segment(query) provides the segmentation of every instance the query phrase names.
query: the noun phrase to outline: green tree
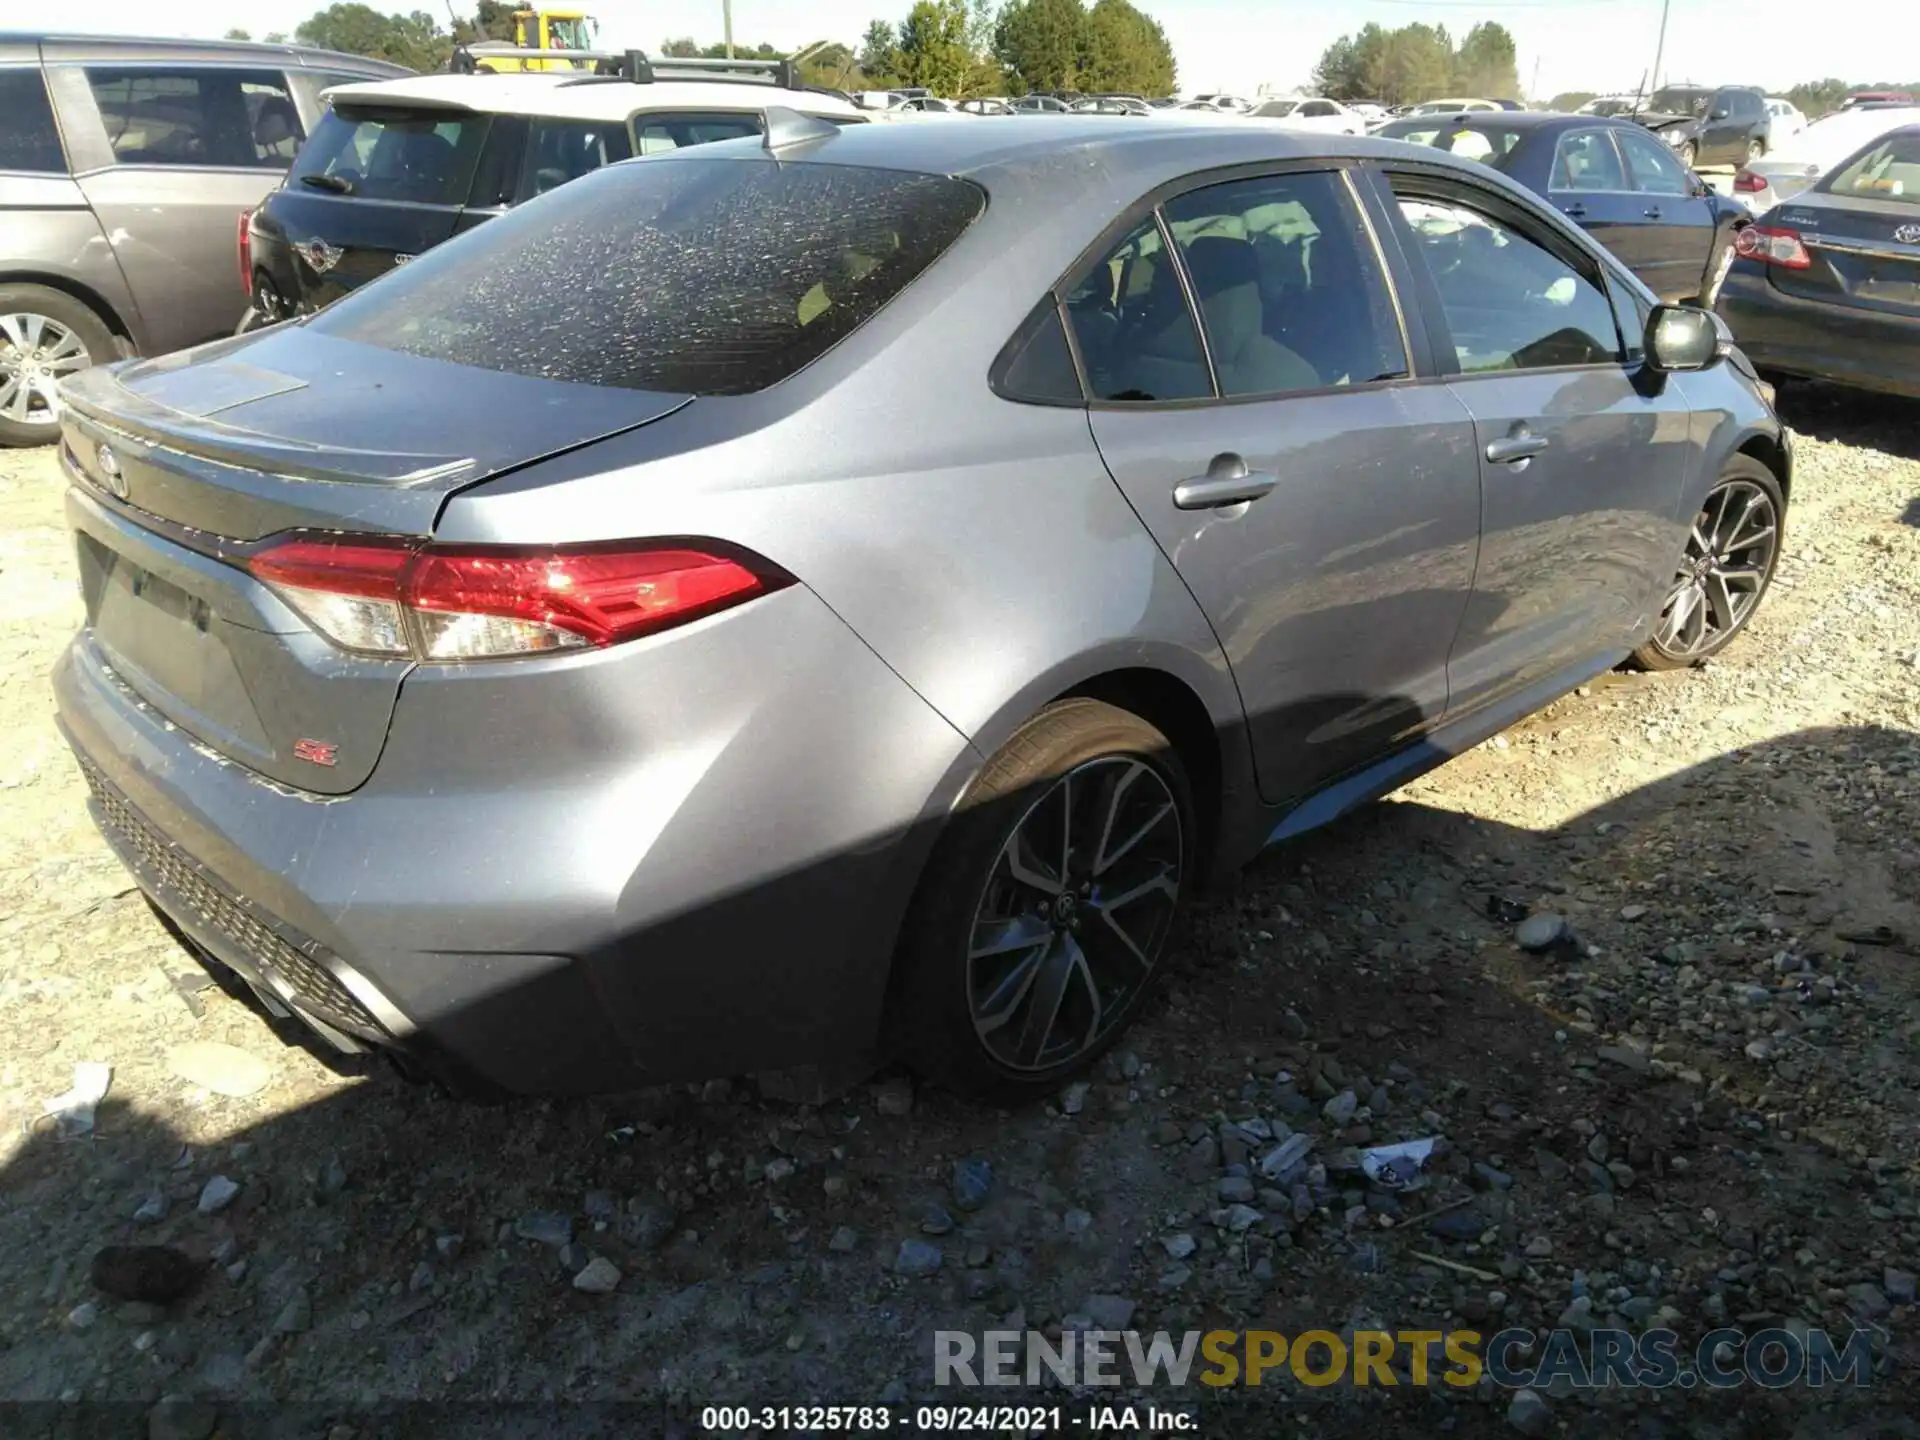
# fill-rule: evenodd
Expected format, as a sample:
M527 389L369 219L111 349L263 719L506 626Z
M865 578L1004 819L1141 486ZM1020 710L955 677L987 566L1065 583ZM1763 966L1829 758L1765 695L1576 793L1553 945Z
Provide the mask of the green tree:
M1520 88L1515 41L1509 32L1497 23L1488 22L1474 26L1461 43L1454 62L1453 86L1461 95L1488 98L1518 98Z
M419 71L443 70L452 53L452 41L426 11L416 11L407 15L383 14L362 3L336 3L310 17L295 30L295 38L304 44L385 60Z
M238 27L234 27L225 32L224 39L232 41L252 41L252 36L248 30Z
M859 68L874 87L882 87L897 76L899 61L897 30L888 21L876 19L869 24L858 57Z
M1084 55L1087 14L1080 0L1012 0L1001 10L994 37L995 51L1016 90L1034 92L1076 88Z
M281 44L287 42L288 36L283 32L273 31L267 33L264 38L266 43L275 44Z
M1580 107L1597 97L1597 92L1571 91L1560 93L1552 98L1548 107L1551 111L1570 112L1577 111Z
M661 54L667 58L699 58L704 52L698 41L690 37L677 37L666 40L663 44Z
M1794 86L1784 95L1810 118L1817 118L1837 109L1847 95L1862 87L1852 86L1838 79L1830 78Z
M925 87L940 95L952 95L966 86L974 59L967 43L968 13L966 0L917 0L899 28L897 74L904 84Z
M1173 93L1175 78L1174 54L1159 24L1125 0L1096 0L1086 20L1080 80L1081 88L1102 93L1116 92L1155 96Z

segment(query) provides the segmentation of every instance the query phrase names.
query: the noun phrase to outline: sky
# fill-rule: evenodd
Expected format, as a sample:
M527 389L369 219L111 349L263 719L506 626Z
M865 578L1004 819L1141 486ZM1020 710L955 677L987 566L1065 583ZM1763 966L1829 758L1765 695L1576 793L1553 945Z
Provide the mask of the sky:
M1498 21L1516 37L1522 88L1540 100L1569 90L1632 91L1655 62L1663 0L1198 0L1135 0L1161 23L1174 47L1182 91L1253 94L1263 86L1285 92L1305 84L1326 45L1372 21L1389 28L1416 21L1445 25L1458 38L1480 21ZM1796 83L1834 76L1852 82L1920 80L1920 5L1911 0L1680 0L1671 0L1662 77L1674 82L1758 84L1776 93ZM46 23L52 14L68 29L146 35L218 36L238 25L256 36L293 29L328 0L70 0L50 12L31 0L0 0L0 30ZM872 18L900 19L911 0L732 0L734 39L792 50L822 38L856 44ZM655 49L671 34L713 41L722 35L722 0L570 0L598 18L607 48ZM370 0L379 9L445 11L446 0Z

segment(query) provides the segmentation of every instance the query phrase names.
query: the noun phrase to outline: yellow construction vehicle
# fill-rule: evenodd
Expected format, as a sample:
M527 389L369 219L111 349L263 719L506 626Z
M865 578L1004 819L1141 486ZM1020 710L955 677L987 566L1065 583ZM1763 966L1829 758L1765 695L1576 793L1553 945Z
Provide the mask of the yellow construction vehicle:
M594 69L594 60L553 53L594 51L598 36L598 21L592 16L577 10L525 10L514 12L515 37L513 41L484 41L463 47L473 60L475 69L483 73L511 73Z

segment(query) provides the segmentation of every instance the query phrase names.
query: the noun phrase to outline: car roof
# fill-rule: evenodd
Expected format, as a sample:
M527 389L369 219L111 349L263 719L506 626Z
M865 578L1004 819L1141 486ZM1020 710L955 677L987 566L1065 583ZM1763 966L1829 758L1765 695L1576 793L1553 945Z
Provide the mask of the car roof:
M408 76L414 73L405 67L385 61L294 43L189 39L177 37L148 37L0 29L0 52L36 48L48 60L127 60L134 57L191 60L212 63L272 62L297 66L362 72L370 76Z
M787 89L759 81L660 80L645 84L582 73L551 72L528 74L441 74L331 86L324 95L335 104L395 104L493 114L530 115L583 120L623 120L637 112L695 110L757 111L775 104L812 115L863 117L866 112L832 95Z

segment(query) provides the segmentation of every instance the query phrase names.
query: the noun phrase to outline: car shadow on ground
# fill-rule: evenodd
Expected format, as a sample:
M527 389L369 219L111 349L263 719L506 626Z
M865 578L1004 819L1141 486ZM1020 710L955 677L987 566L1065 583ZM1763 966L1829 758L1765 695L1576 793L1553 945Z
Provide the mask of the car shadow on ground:
M1725 753L1545 830L1525 829L1403 798L1370 806L1253 864L1231 889L1196 906L1159 994L1121 1048L1145 1064L1136 1075L1110 1058L1077 1110L992 1111L932 1092L878 1114L866 1090L816 1107L767 1101L742 1084L668 1087L595 1099L474 1106L380 1074L199 1147L132 1097L109 1096L88 1139L36 1132L0 1176L0 1290L16 1297L0 1357L0 1397L49 1400L66 1390L126 1406L193 1394L224 1410L223 1434L322 1434L344 1419L366 1434L697 1434L702 1404L872 1400L900 1382L913 1400L956 1400L929 1385L934 1327L986 1329L1014 1308L1037 1327L1101 1291L1145 1296L1136 1325L1433 1329L1487 1314L1488 1277L1512 1263L1516 1298L1537 1262L1518 1259L1529 1234L1551 1229L1555 1267L1608 1268L1624 1244L1680 1275L1670 1299L1695 1329L1715 1271L1753 1263L1754 1234L1798 1235L1864 1275L1888 1249L1868 1205L1913 1206L1903 1169L1862 1170L1850 1150L1883 1155L1920 1117L1912 951L1920 937L1910 813L1864 794L1884 780L1920 809L1920 745L1899 730L1837 727ZM1435 1111L1452 1148L1391 1228L1346 1227L1338 1172L1318 1211L1269 1248L1270 1282L1230 1251L1203 1248L1193 1280L1156 1296L1146 1247L1175 1213L1204 1234L1216 1173L1193 1169L1190 1125L1214 1115L1264 1112L1290 1084L1318 1115L1320 1096L1363 1076L1391 1082L1396 1101L1370 1134L1321 1134L1321 1151L1421 1131ZM1557 1404L1563 1436L1866 1436L1912 1412L1898 1374L1889 1385L1817 1397L1803 1390L1664 1397L1656 1407L1611 1393ZM1201 1406L1209 1436L1311 1433L1506 1435L1505 1398L1287 1386L1154 1398ZM129 1311L89 1284L94 1252L108 1244L171 1244L190 1259L194 1281L177 1301ZM965 1154L992 1158L993 1194L935 1238L944 1262L929 1278L895 1275L896 1252L947 1194L947 1165ZM1790 949L1843 997L1820 1009L1786 998L1744 1015L1704 1004L1708 982L1744 983ZM1868 1046L1889 1083L1878 1114L1833 1109L1841 1047ZM1580 939L1544 956L1521 952L1494 901L1560 911ZM1647 1016L1696 1008L1702 1020L1628 1066L1594 1056ZM1853 1321L1829 1291L1784 1283L1744 1324L1788 1313L1843 1332ZM1576 1121L1596 1121L1637 1179L1599 1206ZM1427 1213L1471 1203L1499 1237L1489 1244L1428 1233ZM567 1280L589 1254L609 1257L624 1276L614 1294L580 1293ZM498 1402L620 1401L660 1410L489 1411ZM1742 1049L1758 1033L1793 1047L1792 1069L1755 1063ZM1513 1189L1470 1189L1474 1160L1519 1174ZM1632 954L1636 994L1585 946ZM201 1197L216 1174L238 1183L230 1203L202 1214ZM355 1409L384 1398L464 1402L403 1412ZM1652 922L1622 921L1621 895L1645 895ZM1696 923L1659 923L1675 896L1698 909ZM157 1223L131 1218L156 1193L168 1200ZM84 1433L51 1410L47 1433ZM1765 911L1757 931L1720 919Z
M1779 416L1798 434L1847 445L1873 449L1909 459L1920 459L1920 401L1873 394L1810 381L1790 381L1780 387L1776 396Z

